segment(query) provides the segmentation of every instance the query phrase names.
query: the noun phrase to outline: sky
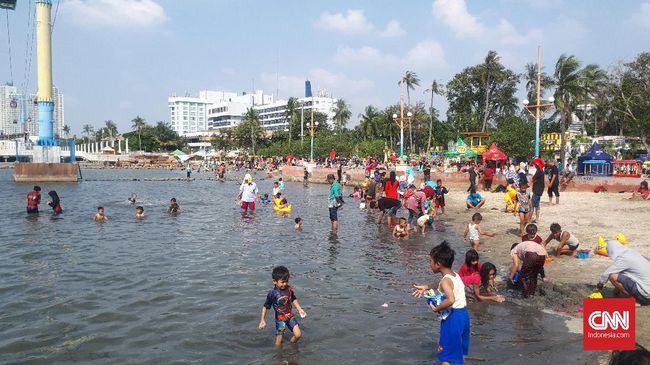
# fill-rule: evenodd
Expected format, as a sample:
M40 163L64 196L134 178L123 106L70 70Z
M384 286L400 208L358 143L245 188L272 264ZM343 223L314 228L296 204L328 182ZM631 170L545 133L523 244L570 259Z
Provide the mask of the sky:
M137 114L149 122L168 121L167 97L175 93L197 95L199 90L250 91L253 87L286 99L304 95L304 79L311 79L314 91L322 89L348 101L353 112L350 126L357 125L358 115L369 104L381 108L399 101L399 75L407 70L417 72L422 85L411 92L411 103L431 100L425 91L434 79L444 84L464 68L481 62L489 50L496 50L505 66L522 73L526 63L536 62L538 44L542 49L542 66L551 73L558 57L563 53L576 55L584 64L595 63L607 69L650 49L650 1L558 0L417 0L406 1L362 0L299 1L201 0L54 0L52 13L56 15L53 36L53 62L54 84L65 94L65 118L73 133L80 135L83 124L99 126L109 119L116 122L121 132L130 130L132 120ZM30 92L36 92L36 52L29 52L30 24L34 0L18 0L17 10L9 13L8 38L6 13L0 17L0 82L12 82ZM445 100L437 96L434 106L444 112L448 108ZM10 69L8 39L11 43L12 66Z

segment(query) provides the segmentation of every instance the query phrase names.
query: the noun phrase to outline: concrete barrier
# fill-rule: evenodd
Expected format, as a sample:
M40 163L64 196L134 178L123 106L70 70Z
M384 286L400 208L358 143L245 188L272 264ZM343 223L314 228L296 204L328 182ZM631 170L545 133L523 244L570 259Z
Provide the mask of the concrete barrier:
M17 182L78 182L78 177L77 170L78 168L76 163L16 163L14 166L14 180Z
M564 190L573 191L592 191L597 186L607 186L608 191L632 191L637 189L643 178L616 177L610 176L576 176L567 186ZM444 185L451 187L467 188L469 185L468 174L459 172L455 173L437 173L431 172L431 179L435 181L438 179L442 180ZM310 169L310 175L309 182L318 183L326 183L325 179L328 174L337 175L337 168L329 168L319 167ZM304 172L303 167L295 166L284 166L282 169L282 176L284 181L303 181ZM343 171L349 175L348 185L360 185L365 178L365 169L348 169L344 168ZM506 184L504 175L495 175L492 186L495 187L500 184ZM418 171L414 185L419 186L423 180L423 174ZM532 184L532 176L528 175L529 184ZM477 189L482 190L480 181Z

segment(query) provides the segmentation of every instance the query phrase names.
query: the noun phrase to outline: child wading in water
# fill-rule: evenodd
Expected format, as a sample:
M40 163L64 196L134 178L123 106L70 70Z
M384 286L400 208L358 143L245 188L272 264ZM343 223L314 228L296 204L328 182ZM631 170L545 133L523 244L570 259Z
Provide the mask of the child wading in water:
M302 218L298 217L294 219L295 225L295 227L294 225L295 230L300 231L302 230L303 221Z
M274 286L268 293L266 300L261 311L261 317L258 328L263 330L266 326L265 318L267 310L273 308L275 312L275 324L276 329L275 346L281 346L283 339L283 335L288 327L293 333L290 343L297 343L302 334L299 325L295 319L292 309L294 305L302 318L306 317L306 313L301 307L292 289L288 284L290 276L289 270L283 266L278 266L273 269L272 274L272 279Z
M135 217L139 219L143 219L145 217L144 213L144 209L143 206L138 206L137 208L136 206Z
M167 213L173 214L178 213L180 212L180 208L176 200L176 198L171 198L169 207L167 211Z
M465 287L458 274L451 269L454 259L455 253L445 240L430 251L430 267L434 273L440 273L444 275L438 286L438 290L444 294L446 298L439 306L430 305L432 310L436 313L451 307L451 313L441 321L439 342L437 347L438 359L444 364L463 364L463 356L467 356L469 352L470 328L470 319L466 306ZM431 289L434 285L415 285L415 290L412 295L418 298L422 297L426 290Z
M398 238L408 238L410 233L410 226L408 223L406 218L402 217L399 218L399 223L394 227L393 232L393 237Z
M60 203L60 199L56 191L51 191L47 194L50 196L51 200L48 204L53 210L54 215L57 215L62 214L62 209Z
M464 239L465 243L469 239L471 245L474 250L478 250L480 243L480 235L483 235L491 237L495 237L495 233L482 230L480 226L482 219L482 215L479 213L475 213L472 217L472 222L469 223L465 230L464 235Z
M97 222L103 222L108 220L107 216L105 214L104 209L103 207L99 207L98 206L96 215L94 216L94 220Z

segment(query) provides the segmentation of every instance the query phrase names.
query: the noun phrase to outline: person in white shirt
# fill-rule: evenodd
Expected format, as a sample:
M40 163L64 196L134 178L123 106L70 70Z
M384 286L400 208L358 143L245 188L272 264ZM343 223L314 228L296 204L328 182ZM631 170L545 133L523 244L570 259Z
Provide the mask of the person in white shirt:
M256 184L254 183L251 174L246 174L243 182L240 187L239 192L238 198L241 202L242 214L245 215L248 209L252 214L255 209L255 201L259 201L259 196Z

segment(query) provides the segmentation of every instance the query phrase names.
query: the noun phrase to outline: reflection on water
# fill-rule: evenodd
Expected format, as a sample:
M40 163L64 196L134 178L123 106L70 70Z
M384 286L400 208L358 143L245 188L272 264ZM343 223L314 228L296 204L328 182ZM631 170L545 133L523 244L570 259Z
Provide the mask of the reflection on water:
M79 184L42 184L43 190L56 189L61 197L64 213L61 219L52 219L45 203L39 217L24 213L25 196L32 186L12 183L10 170L0 170L3 242L0 246L0 358L2 362L123 364L128 363L168 364L178 362L278 364L386 363L397 364L432 363L439 324L423 301L410 297L412 283L438 280L430 272L427 255L432 245L446 238L456 246L458 258L465 256L462 241L445 231L442 221L424 237L417 233L412 240L397 241L351 200L340 212L339 236L330 234L325 185L287 184L286 196L294 208L292 216L275 215L271 206L259 206L255 214L243 219L234 199L239 183L208 181L128 181L144 175L155 177L182 176L183 171L84 171L87 181ZM571 338L558 318L509 304L499 305L478 303L471 307L472 327L471 363L518 363L522 354L545 351ZM291 283L309 316L300 322L304 333L300 345L274 350L272 325L263 331L256 330L260 309L271 283L271 267L281 264L292 270ZM134 207L126 201L131 192L136 192L147 217L141 221L134 219ZM173 216L164 212L171 197L177 198L183 213ZM92 218L97 206L104 206L110 221L96 224ZM305 220L302 233L293 230L293 218L299 215ZM270 192L272 180L257 180L262 192Z

